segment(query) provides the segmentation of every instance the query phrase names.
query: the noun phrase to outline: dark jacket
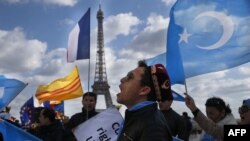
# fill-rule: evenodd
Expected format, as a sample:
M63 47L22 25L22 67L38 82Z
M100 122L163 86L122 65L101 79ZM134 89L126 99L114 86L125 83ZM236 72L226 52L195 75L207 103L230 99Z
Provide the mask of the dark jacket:
M88 119L89 119L99 113L95 111L95 109L91 111L88 112L88 116L87 114L87 110L86 112L85 108L82 108L82 112L81 113L77 113L70 118L69 122L64 124L65 128L66 128L68 141L77 141L72 131L72 129L73 129L79 125L84 122Z
M82 107L82 111L81 113L77 113L70 118L69 122L65 124L65 127L70 130L71 130L80 124L84 122L88 119L89 119L97 114L99 114L94 110L88 112L88 118L87 116L87 112L84 107L83 109Z
M173 139L172 138L164 117L161 112L157 109L157 104L155 103L134 111L130 111L126 110L125 114L125 118L124 125L119 137L118 136L118 141L170 141Z
M0 131L0 141L4 141L2 133Z
M65 137L65 131L61 123L60 122L56 122L52 124L47 126L42 126L38 127L34 133L34 135L38 137L39 138L40 138L44 141L67 141L67 139Z
M187 125L185 119L177 113L171 108L168 110L161 111L163 114L166 120L168 125L169 125L172 135L173 136L179 136L177 137L183 140L188 141L189 137L189 133L190 133L187 128Z

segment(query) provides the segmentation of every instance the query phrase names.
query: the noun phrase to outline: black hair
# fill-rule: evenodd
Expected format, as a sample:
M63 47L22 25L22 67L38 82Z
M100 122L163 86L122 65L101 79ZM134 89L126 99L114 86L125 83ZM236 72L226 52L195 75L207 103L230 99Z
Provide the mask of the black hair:
M243 99L242 105L245 105L250 108L250 105L248 104L249 102L247 101L250 101L250 99L245 99L244 101Z
M94 98L96 102L97 99L97 94L93 92L87 92L83 94L82 99L83 99L87 96L95 97Z
M31 121L33 122L40 123L39 118L41 111L45 108L43 107L35 107L32 113L32 117Z
M229 105L226 105L223 99L222 99L218 97L213 97L208 99L207 100L205 106L210 107L215 107L218 111L222 112L221 111L225 110L226 115L227 114L231 113L231 109L230 109Z
M138 67L142 67L146 69L144 69L144 74L142 74L141 83L142 86L149 86L151 89L150 93L147 96L147 100L152 101L156 101L156 97L155 90L153 83L153 81L151 75L151 67L146 64L145 60L141 60L139 61L138 62Z
M54 110L50 108L45 107L45 108L41 110L43 116L48 118L51 122L55 122L56 120L56 114Z
M188 117L188 113L187 112L183 112L182 115Z

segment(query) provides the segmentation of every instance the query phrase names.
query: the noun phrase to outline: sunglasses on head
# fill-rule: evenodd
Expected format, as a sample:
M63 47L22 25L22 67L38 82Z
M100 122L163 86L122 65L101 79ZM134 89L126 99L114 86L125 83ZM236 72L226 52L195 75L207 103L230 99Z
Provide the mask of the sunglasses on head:
M249 111L250 109L247 105L242 105L244 106L239 107L239 113L242 114L243 114Z

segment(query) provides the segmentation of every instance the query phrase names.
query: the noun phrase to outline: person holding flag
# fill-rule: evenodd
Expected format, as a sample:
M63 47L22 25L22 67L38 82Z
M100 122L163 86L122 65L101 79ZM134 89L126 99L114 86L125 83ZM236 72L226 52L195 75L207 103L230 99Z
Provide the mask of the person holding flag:
M209 98L206 102L206 109L207 117L202 113L196 105L193 99L190 95L186 94L185 100L186 106L190 109L194 116L194 119L199 125L206 133L203 138L203 140L215 140L219 141L224 140L224 125L236 125L237 123L236 119L234 117L231 112L229 105L226 105L224 101L220 98L216 97Z
M172 136L166 121L163 115L157 107L156 101L165 101L168 95L172 94L171 90L170 81L167 72L165 68L162 64L158 64L149 66L143 61L138 61L138 67L131 71L124 77L120 80L121 84L119 85L121 92L117 94L117 102L124 105L128 108L125 113L125 120L122 128L119 134L118 141L125 141L129 140L142 141L151 141L155 140L160 141L172 141Z

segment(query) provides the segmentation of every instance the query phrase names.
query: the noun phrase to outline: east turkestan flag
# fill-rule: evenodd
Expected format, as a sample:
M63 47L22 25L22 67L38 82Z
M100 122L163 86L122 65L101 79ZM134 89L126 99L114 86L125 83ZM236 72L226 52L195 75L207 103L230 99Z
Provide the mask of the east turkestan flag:
M166 62L166 67L168 70L171 81L171 84L184 84L186 78L188 78L199 75L228 69L250 62L250 42L249 38L250 32L250 7L249 0L187 0L177 0L170 13L170 21L167 34L167 43L166 47L167 53L158 55L154 58L149 59L149 63L154 62L162 63Z

